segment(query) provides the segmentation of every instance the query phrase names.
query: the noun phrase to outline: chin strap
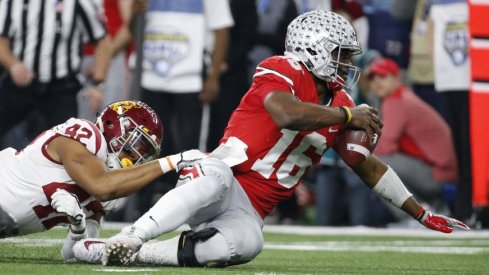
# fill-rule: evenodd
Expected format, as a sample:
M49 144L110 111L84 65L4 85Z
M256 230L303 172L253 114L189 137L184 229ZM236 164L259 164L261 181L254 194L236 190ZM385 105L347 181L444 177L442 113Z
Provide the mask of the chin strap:
M326 79L327 87L327 88L334 92L342 90L345 82L338 74L334 80L331 78L327 80Z

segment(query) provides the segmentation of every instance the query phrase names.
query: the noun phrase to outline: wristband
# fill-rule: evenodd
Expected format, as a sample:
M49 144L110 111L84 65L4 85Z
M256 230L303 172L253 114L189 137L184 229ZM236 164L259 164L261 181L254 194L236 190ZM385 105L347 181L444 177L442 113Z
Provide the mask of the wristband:
M169 156L166 156L168 157L158 159L158 161L160 165L161 169L163 172L165 174L170 171L175 170L175 168L172 162L171 161Z
M345 118L343 122L343 124L347 124L350 123L350 122L352 118L352 114L349 108L345 106L340 106L340 108L343 112L345 116Z
M375 192L382 198L386 201L395 206L400 208L407 199L413 195L406 189L406 188L400 179L389 165L388 168L384 175L382 176L378 182L372 189Z
M423 208L419 209L421 210L416 214L416 220L421 221L423 217L426 212L427 211Z
M97 82L93 83L94 87L101 91L104 91L106 87L106 83L103 81L99 82Z

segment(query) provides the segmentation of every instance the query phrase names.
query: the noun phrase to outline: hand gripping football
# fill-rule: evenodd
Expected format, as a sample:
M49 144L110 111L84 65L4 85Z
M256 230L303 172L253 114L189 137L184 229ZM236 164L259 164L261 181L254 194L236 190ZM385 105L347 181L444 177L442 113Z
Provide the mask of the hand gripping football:
M352 166L362 162L369 157L374 150L377 143L377 136L376 133L372 141L368 138L366 131L357 129L347 129L339 133L336 140L337 145L336 146L337 153L341 156L343 160L347 165Z

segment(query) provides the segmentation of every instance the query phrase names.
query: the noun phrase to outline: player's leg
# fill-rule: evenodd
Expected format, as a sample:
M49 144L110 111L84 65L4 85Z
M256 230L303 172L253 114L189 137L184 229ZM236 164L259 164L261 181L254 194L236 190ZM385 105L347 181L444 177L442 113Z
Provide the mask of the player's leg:
M130 227L125 229L119 234L110 239L108 243L109 251L107 261L116 261L121 258L126 258L128 251L136 252L141 246L143 242L154 238L164 233L169 232L174 230L189 220L198 222L210 219L224 212L228 207L231 195L229 191L234 179L231 169L223 161L213 158L206 158L198 165L202 171L202 176L197 178L170 191L166 194L146 213L140 218ZM127 248L122 248L123 244Z
M196 221L200 223L199 219L204 220L214 217L225 211L228 207L230 199L229 191L234 178L231 170L225 163L220 160L212 158L206 158L199 164L203 172L202 176L196 179L178 187L165 194L152 208L133 224L133 227L145 233L143 237L146 240L152 239L164 233L169 232L174 230L189 220L191 216L200 216Z
M180 236L167 240L144 244L137 255L136 262L150 264L178 266L223 266L234 265L244 263L253 259L261 252L263 245L263 238L261 229L263 225L263 221L255 211L246 195L240 185L235 181L231 188L231 202L227 211L211 220L200 224L189 231L182 232Z

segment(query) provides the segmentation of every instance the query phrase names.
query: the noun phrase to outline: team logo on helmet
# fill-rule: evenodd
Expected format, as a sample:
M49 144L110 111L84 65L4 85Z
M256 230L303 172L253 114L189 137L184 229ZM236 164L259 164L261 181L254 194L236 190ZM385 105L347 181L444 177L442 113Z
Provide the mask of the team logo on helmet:
M129 110L135 108L140 108L142 107L138 105L137 102L133 101L119 101L121 102L117 102L109 106L113 109L113 110L119 113L125 113Z

